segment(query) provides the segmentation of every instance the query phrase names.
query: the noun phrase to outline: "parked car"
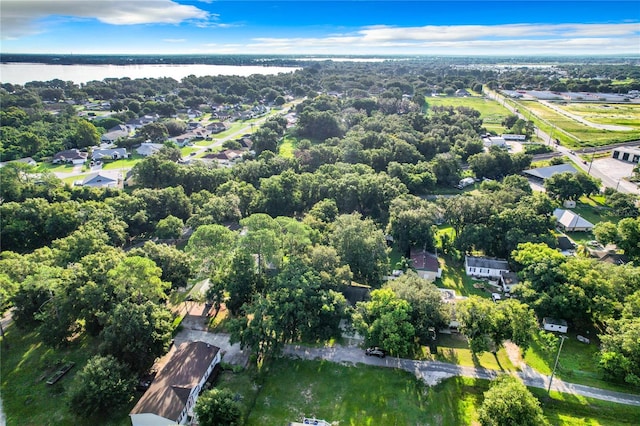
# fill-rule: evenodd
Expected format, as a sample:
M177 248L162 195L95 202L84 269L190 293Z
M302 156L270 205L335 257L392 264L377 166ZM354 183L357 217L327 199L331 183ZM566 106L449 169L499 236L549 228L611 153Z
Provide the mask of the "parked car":
M365 355L370 356L375 356L381 358L385 358L386 354L386 352L382 349L378 347L370 347L365 350Z

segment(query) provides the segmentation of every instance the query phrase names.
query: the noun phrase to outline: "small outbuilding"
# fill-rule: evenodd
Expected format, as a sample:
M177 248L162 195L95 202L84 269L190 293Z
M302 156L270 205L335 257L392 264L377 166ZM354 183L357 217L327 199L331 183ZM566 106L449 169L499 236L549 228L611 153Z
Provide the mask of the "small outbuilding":
M547 317L543 317L543 326L544 330L558 332L563 333L567 333L568 327L567 322L562 319L558 319Z
M573 211L561 209L555 209L553 214L557 220L558 226L566 232L592 232L594 225Z

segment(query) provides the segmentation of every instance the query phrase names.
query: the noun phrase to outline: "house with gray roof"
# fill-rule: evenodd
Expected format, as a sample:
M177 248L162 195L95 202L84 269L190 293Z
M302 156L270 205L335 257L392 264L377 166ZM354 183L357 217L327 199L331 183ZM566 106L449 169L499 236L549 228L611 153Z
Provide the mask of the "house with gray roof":
M594 224L593 224L576 213L570 210L560 209L558 208L554 210L553 214L557 221L558 226L566 232L589 232L593 230Z
M76 184L80 186L85 186L99 188L104 188L111 187L113 188L118 186L118 177L101 171L102 172L94 173L89 175L81 182Z
M70 149L68 150L60 151L53 156L52 162L53 164L66 163L71 163L75 165L79 165L84 163L87 160L88 154L77 149Z
M163 144L151 143L142 143L136 150L137 153L143 156L149 156L161 150L164 145Z
M129 137L130 132L130 128L126 125L121 124L113 127L106 133L101 136L101 143L113 143L118 140Z
M105 160L103 159L116 160L126 158L128 158L128 154L126 148L114 148L112 149L94 149L92 152L92 160Z
M569 172L574 174L579 171L570 164L561 164L552 166L526 170L522 172L526 177L536 179L534 180L543 181L547 179L556 174L561 173Z
M203 387L221 358L220 348L201 341L181 343L178 347L172 347L167 361L157 374L150 386L130 412L132 426L142 426L184 424L190 423L193 416L193 410Z
M507 261L503 259L499 259L483 257L465 256L465 271L468 276L485 278L496 279L500 277L502 272L509 272L509 266Z

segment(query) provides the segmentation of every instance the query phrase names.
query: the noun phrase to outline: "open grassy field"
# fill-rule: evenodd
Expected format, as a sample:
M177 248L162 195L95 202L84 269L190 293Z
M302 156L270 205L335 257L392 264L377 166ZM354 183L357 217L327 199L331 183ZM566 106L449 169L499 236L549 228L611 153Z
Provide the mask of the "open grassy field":
M573 147L598 146L618 142L640 139L640 129L625 132L604 130L594 128L581 123L566 116L536 101L523 101L515 102L511 100L509 102L517 106L525 117L531 120L541 129L547 133L552 135L553 139L559 139L563 145Z
M574 114L578 115L591 122L603 124L619 125L631 127L640 131L640 104L602 104L580 103L569 103L571 104L557 105L562 109Z
M501 123L506 117L512 113L496 101L479 97L427 97L426 101L429 107L436 106L451 106L455 107L462 106L473 108L480 112L484 127L489 131L498 134L504 133L505 130Z
M126 426L131 424L128 415L136 400L119 410L114 410L110 419L79 419L69 410L67 390L71 387L74 377L84 366L89 358L97 352L97 346L92 339L83 338L70 344L68 348L56 351L40 343L37 334L19 331L14 325L7 330L6 339L2 341L1 374L3 408L7 416L7 425L43 426L48 425L57 426L91 424ZM75 366L59 381L53 385L46 385L46 380L55 370L55 365L59 362L75 362Z
M271 364L266 372L259 374L250 369L239 373L223 372L215 386L229 389L240 398L247 425L283 425L303 417L314 417L343 425L466 425L477 422L477 410L482 403L484 393L489 387L489 381L457 377L446 380L434 387L426 387L412 375L404 371L360 365L347 366L321 361L305 361L281 359ZM640 413L640 407L624 406L586 398L552 392L551 399L547 399L545 390L531 389L541 401L545 416L555 425L634 425Z

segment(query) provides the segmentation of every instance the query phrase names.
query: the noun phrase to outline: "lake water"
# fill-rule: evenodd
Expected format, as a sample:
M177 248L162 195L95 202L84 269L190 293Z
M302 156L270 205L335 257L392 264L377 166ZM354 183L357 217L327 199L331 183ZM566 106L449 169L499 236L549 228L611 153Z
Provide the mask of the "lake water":
M158 78L169 77L178 80L190 75L200 76L213 75L229 75L248 76L253 74L272 75L280 73L288 73L302 68L290 67L238 66L194 64L158 65L154 64L132 65L63 65L32 63L0 63L0 82L23 85L31 81L47 81L55 79L66 81L72 81L77 84L96 80L100 81L106 78L122 78L127 77L132 79L143 78Z

